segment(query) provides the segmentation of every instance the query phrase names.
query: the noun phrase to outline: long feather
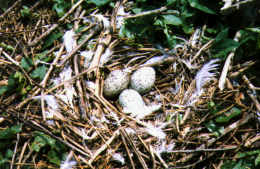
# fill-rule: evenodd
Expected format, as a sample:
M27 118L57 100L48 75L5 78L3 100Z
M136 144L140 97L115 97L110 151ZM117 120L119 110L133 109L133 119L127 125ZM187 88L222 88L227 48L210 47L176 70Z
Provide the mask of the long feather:
M212 60L205 64L203 66L196 75L195 79L196 81L196 90L197 94L200 94L202 91L203 86L213 78L216 74L217 73L212 73L212 71L217 69L217 66L220 65L215 63L219 61L219 59L215 59L213 60Z

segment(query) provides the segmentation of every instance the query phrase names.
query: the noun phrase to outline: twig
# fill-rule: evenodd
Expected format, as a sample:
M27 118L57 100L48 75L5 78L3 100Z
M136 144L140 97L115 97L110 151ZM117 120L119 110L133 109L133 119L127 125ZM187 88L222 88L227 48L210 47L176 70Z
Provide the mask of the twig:
M202 46L192 59L191 62L191 63L195 61L193 60L195 60L200 56L202 52L210 48L215 40L216 39L213 39L207 42L207 43Z
M139 17L141 17L149 15L157 14L167 10L167 7L163 6L165 7L162 7L158 9L147 11L134 15L125 17L124 19L126 20L127 19L131 19Z
M17 152L17 148L20 140L20 135L18 132L17 136L17 140L15 146L14 152L12 158L11 164L10 165L10 169L13 169L13 166L15 158Z
M111 40L112 36L110 33L105 30L105 31L101 33L101 36L99 40L99 43L96 50L95 54L91 63L89 67L90 69L94 67L96 67L97 68L95 73L97 74L99 70L98 71L99 67L99 64L101 56L105 48L107 47ZM97 92L96 90L95 92Z
M81 154L87 156L85 157L89 157L89 154L86 153L73 145L67 142L56 136L42 126L37 123L36 122L31 120L30 122L25 121L26 124L30 124L30 126L35 127L36 125L38 131L40 127L40 130L47 134L53 138L61 142L71 148L71 149L76 151Z
M81 81L80 78L76 80L76 87L77 87L80 99L80 105L84 106L83 107L82 111L83 110L82 114L83 112L83 117L86 117L87 115L86 113L88 110L86 103L84 99L84 95L83 90L81 85ZM78 59L78 55L75 55L74 58L74 67L75 75L78 75L79 73Z
M20 154L19 158L18 163L21 164L22 159L27 146L29 142L28 141L24 143L22 150L20 153ZM18 164L17 169L20 169L21 167L21 165L19 165Z
M3 13L0 17L1 18L3 18L12 10L20 3L21 3L22 0L17 0L14 4Z
M225 148L211 149L205 149L201 148L203 149L188 150L176 150L168 151L168 153L188 153L203 152L215 152L224 151L233 150L237 148L237 146L232 146L230 147Z
M245 124L251 119L255 116L253 115L255 114L251 113L247 115L242 119L237 121L225 128L221 136L217 137L218 138L213 138L209 140L208 139L207 146L208 147L212 146L214 142L215 142L222 137L233 130ZM195 154L191 154L187 156L185 156L185 161L189 160L190 159L195 156L196 152ZM201 146L196 149L198 150L205 149L206 145L204 144L201 145ZM182 159L178 161L180 161L185 162L182 160Z
M93 71L94 67L93 69L88 69L82 72L77 75L73 76L72 78L62 82L62 83L59 84L46 91L45 94L48 94L52 92L58 88L64 86L64 84L69 83L74 81L80 77L92 71Z
M128 156L132 167L132 169L135 169L135 165L131 156L131 154L126 142L124 135L121 133L121 137L123 141L123 143L126 149L127 153Z
M151 147L151 151L155 154L164 167L165 168L169 168L165 161L161 158L160 154Z
M259 140L260 140L260 135L256 135L256 136L250 139L245 142L245 147L249 147L255 142Z
M47 36L59 26L58 24L53 24L47 31L42 34L41 35L41 36L35 39L31 42L28 43L28 46L31 46L29 47L34 46L40 42L38 41L40 41Z
M227 75L228 72L230 67L231 67L231 60L233 59L236 49L234 49L228 56L225 62L225 64L221 73L221 76L220 77L218 86L221 91L224 89L226 79ZM238 32L240 31L236 32L236 34L234 38L235 41L239 41L239 39L241 36L240 32Z
M49 28L46 32L45 31L42 35L31 42L28 43L28 46L34 46L40 42L38 41L40 41L47 36L59 26L59 24L53 24L50 29ZM63 22L68 16L69 15L85 0L81 0L79 1L75 4L72 7L63 17L59 19L59 23Z
M239 65L239 68L241 68L237 71L230 74L231 79L232 78L236 77L242 73L246 70L248 69L256 63L255 61L250 61L246 62L241 65Z
M137 148L130 137L124 129L120 129L120 131L122 134L126 139L128 141L134 152L137 156L141 164L144 169L148 169L148 168L144 160L141 155L138 151Z
M106 141L105 144L102 145L95 153L88 162L89 165L91 165L94 160L95 160L97 156L101 154L102 152L108 148L108 147L112 142L120 133L119 134L119 129L115 131L109 140Z
M225 4L221 9L221 13L224 14L228 14L233 11L236 10L238 10L240 7L245 5L251 3L255 2L257 0L250 0L240 1L232 5L232 1L231 3L232 0L224 0L226 1Z
M75 4L73 5L69 11L65 14L64 15L63 17L59 19L59 22L63 22L77 7L83 2L86 0L80 0Z
M247 84L249 88L250 89L253 91L247 90L247 93L250 97L254 103L256 107L258 112L260 112L260 104L257 98L256 94L255 87L249 80L244 74L242 77L242 78Z
M180 125L183 125L190 116L191 114L191 109L190 106L187 110L186 108L185 114L183 118L180 123Z

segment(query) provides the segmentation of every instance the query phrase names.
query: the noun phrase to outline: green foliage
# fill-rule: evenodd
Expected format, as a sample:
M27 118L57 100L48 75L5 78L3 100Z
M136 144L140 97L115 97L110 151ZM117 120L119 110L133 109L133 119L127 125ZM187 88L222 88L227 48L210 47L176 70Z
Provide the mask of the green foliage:
M33 62L31 58L29 58L23 57L21 61L21 66L24 70L29 71L30 71L33 65Z
M0 155L0 168L9 168L8 165L9 165L9 161L10 161L13 155L13 151L9 149L7 149L4 154L4 156L1 152Z
M178 17L174 15L163 15L163 17L164 21L163 21L166 25L170 25L179 26L183 24L181 19Z
M235 107L234 106L231 110L220 116L215 119L216 122L221 123L225 123L229 122L232 118L236 117L241 114L241 110Z
M146 39L153 43L164 43L161 45L164 45L172 47L177 44L182 42L177 37L178 34L184 34L188 35L192 33L195 28L194 24L197 20L201 20L201 14L205 15L209 15L216 14L216 12L208 6L213 6L216 2L212 1L208 2L196 0L186 0L188 1L180 0L171 0L156 2L151 1L141 0L136 3L132 9L132 13L138 13L155 9L159 8L166 5L168 9L162 14L157 14L135 18L126 20L124 24L120 30L120 36L125 37L136 40L142 40Z
M71 6L71 5L70 1L62 0L52 0L54 1L53 10L56 11L56 12L58 16L58 17L62 17L67 11Z
M222 135L224 131L224 126L219 126L214 123L214 121L210 120L212 121L210 121L207 123L205 125L209 131L213 133L214 135L218 137Z
M189 3L191 7L195 8L209 14L215 14L217 13L213 10L209 8L201 3L200 2L199 0L188 0Z
M0 43L0 47L4 48L4 49L9 51L14 52L15 48L13 46L5 44L6 43L2 42Z
M222 164L221 169L237 169L258 168L260 167L260 150L252 150L254 151L240 152L236 155L237 160L232 161L230 160L225 161L223 165Z
M16 134L22 131L22 126L20 125L16 125L9 128L7 128L5 129L0 131L0 139L4 139L4 140L13 138L17 135Z
M235 48L239 47L240 44L232 39L228 38L228 28L222 30L216 37L214 42L211 48L211 51L213 55L213 57L217 58L226 57L228 53L235 49Z
M48 161L59 166L62 159L62 158L66 153L67 149L64 145L47 135L41 132L36 131L35 133L34 131L34 140L31 145L32 150L36 152L45 151L47 150L47 157Z
M23 18L27 18L30 17L31 13L30 12L30 8L24 5L21 10L20 13L21 11L21 15Z
M30 74L32 78L36 79L39 78L40 80L44 80L42 79L44 78L47 71L47 67L45 66L40 66L37 68Z
M54 32L47 36L44 42L43 49L45 49L51 46L52 44L53 46L54 41L60 39L63 35L61 32L55 31Z
M8 79L8 84L9 85L0 87L0 95L2 95L6 93L10 93L14 91L21 93L22 93L22 91L23 85L25 81L23 80L25 79L23 75L22 76L21 72L16 72L16 73L9 76Z
M91 3L97 5L95 6L100 7L105 5L109 3L110 2L112 1L110 0L84 0L88 3Z

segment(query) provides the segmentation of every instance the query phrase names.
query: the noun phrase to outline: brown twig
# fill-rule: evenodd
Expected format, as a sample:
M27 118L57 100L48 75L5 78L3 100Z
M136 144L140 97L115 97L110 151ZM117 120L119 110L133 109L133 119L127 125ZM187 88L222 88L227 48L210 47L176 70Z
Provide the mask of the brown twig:
M158 14L162 12L167 10L168 8L164 6L165 7L162 7L158 9L147 11L134 15L125 17L124 19L126 20L127 19L131 19L135 18L142 17L149 15Z
M91 165L97 157L101 153L108 148L108 146L112 143L115 138L117 138L117 137L120 133L119 134L119 130L120 129L116 130L110 138L110 139L105 142L106 143L102 145L94 154L90 159L88 162L88 164L89 164Z
M136 145L134 143L130 137L124 129L120 129L121 134L124 136L130 145L134 152L137 156L141 164L144 169L148 169L147 165L141 155L137 149Z
M15 2L15 3L3 13L0 17L2 19L3 18L11 11L17 6L21 3L22 0L18 0L16 1Z
M127 152L127 154L129 158L132 168L133 169L135 169L135 165L133 159L132 159L130 151L127 145L126 140L123 134L120 132L121 133L121 137L122 139Z

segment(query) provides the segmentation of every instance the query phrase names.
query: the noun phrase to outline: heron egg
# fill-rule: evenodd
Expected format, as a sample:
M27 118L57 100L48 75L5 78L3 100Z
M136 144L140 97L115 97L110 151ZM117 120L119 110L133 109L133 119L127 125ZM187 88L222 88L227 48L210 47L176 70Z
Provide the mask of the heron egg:
M104 83L104 95L107 97L113 97L117 95L123 90L127 88L130 81L130 79L129 72L122 70L115 70L111 72L105 80Z
M130 84L131 88L137 91L141 94L143 94L149 91L150 91L153 86L155 81L156 75L154 68L150 67L143 67L137 70L132 74Z
M119 96L119 103L123 108L124 113L129 114L129 113L134 116L135 116L140 113L142 113L143 110L145 106L145 104L140 94L136 91L132 89L124 89Z

